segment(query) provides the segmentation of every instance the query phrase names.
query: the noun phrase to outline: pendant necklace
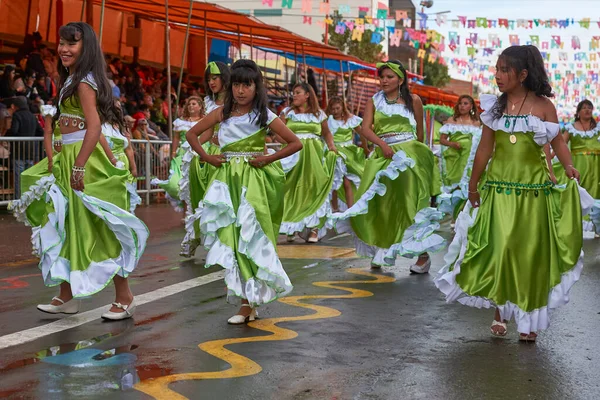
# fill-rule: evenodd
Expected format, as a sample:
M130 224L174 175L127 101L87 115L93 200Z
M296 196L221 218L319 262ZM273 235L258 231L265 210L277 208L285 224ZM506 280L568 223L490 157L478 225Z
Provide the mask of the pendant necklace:
M516 106L516 104L520 103L518 102L511 102L512 105L511 110L512 111L514 111ZM527 93L525 97L524 97L522 101L524 102L524 101L527 97Z
M513 119L513 124L509 139L511 144L516 144L517 140L517 138L514 132L517 120L520 114L526 100L529 93L528 91L526 95L527 96L525 96L517 113L517 114L511 116L515 119ZM504 126L508 128L510 126L510 122L508 118Z

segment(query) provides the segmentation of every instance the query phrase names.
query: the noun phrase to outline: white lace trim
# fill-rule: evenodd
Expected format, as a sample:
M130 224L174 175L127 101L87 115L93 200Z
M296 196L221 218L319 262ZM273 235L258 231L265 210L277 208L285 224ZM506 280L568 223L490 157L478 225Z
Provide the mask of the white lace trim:
M279 232L280 234L293 235L298 232L302 232L307 229L317 228L321 223L321 219L330 215L331 213L331 193L316 212L309 216L305 217L302 221L296 222L282 222ZM321 238L325 236L327 224L319 232L318 237Z
M8 209L12 211L16 219L29 227L31 225L27 219L26 213L27 209L34 201L42 199L51 187L57 181L53 175L48 176L44 176L31 186L27 192L21 194L20 199L9 202Z
M173 130L176 132L186 132L192 128L198 121L189 121L179 118L173 122Z
M388 248L382 248L368 244L359 239L353 231L348 220L341 221L337 224L336 229L338 233L350 233L353 237L357 255L370 258L372 264L384 266L393 266L398 256L413 258L425 253L433 253L439 251L444 248L446 241L434 232L440 228L440 222L443 217L443 213L433 208L428 207L420 210L415 216L414 222L410 227L406 229L401 242L394 244Z
M206 266L219 265L226 269L225 280L229 295L244 298L253 306L257 306L268 303L291 292L293 287L277 255L275 247L266 235L256 217L255 210L246 198L246 188L242 188L240 203L236 216L227 184L220 181L214 180L209 188L201 205L203 209L200 225L202 234L205 238L205 247L208 251L206 258ZM218 230L233 224L240 227L240 236L237 245L239 253L243 254L259 268L255 277L243 283L241 278L238 264L233 249L221 242L218 237Z
M399 115L403 117L408 119L412 127L416 129L417 124L414 116L408 109L404 104L397 103L395 104L387 104L385 96L383 91L379 91L373 96L373 100L376 111L382 112L384 114L388 116Z
M530 132L534 133L534 140L539 146L543 146L553 140L559 134L559 124L545 121L543 121L538 117L530 114L522 116L516 118L504 116L498 119L494 119L492 112L497 101L497 97L493 95L480 95L480 102L481 106L484 110L480 117L483 124L487 126L494 131L501 131L509 133L514 132L516 134ZM509 127L506 127L507 118L509 122Z
M599 134L600 126L597 126L591 130L587 131L582 131L575 128L573 124L568 124L565 128L566 131L570 134L575 136L579 136L585 138L592 138L597 135Z
M360 126L362 122L362 118L357 116L353 115L345 121L341 120L336 120L331 114L328 119L328 125L332 135L336 134L337 130L342 129L354 129L359 126Z
M137 190L137 186L135 182L125 184L129 193L130 210L129 211L133 214L135 210L142 202L142 198L138 195Z
M179 192L181 200L186 204L185 229L186 233L182 242L182 246L193 241L193 240L198 239L194 227L194 223L201 218L202 207L193 205L191 201L190 182L190 167L193 160L197 155L188 142L182 145L184 152L182 159L181 170L182 175L179 184Z
M460 274L462 262L466 253L468 242L468 229L474 225L478 209L473 210L473 215L469 215L472 207L468 204L460 214L456 222L456 234L444 259L446 264L439 272L434 282L440 291L446 295L446 303L456 301L468 306L480 308L499 308L501 319L510 320L514 315L518 332L527 334L548 328L549 324L549 315L551 311L569 302L569 291L573 284L578 281L583 267L583 250L578 261L572 269L562 275L561 282L550 290L548 296L548 305L526 313L515 304L510 302L500 305L495 304L489 299L476 296L471 296L465 293L456 282L456 277Z
M483 128L471 125L451 124L446 124L441 127L439 131L440 134L448 134L448 135L456 133L470 134L474 136L477 135L481 135L482 129Z
M318 117L313 114L307 113L303 113L299 114L295 112L292 108L288 107L282 111L282 115L287 119L291 119L293 121L307 123L311 123L320 124L327 119L326 114L321 110L319 110L319 115Z
M56 106L52 105L42 105L41 108L41 112L42 116L46 117L47 116L54 117L57 112L57 110Z
M101 290L110 283L111 278L115 275L126 277L134 270L144 251L149 232L143 222L131 214L112 204L76 191L75 194L79 197L86 208L101 219L115 235L122 249L120 254L116 258L92 263L83 271L72 271L70 267L70 261L59 255L66 239L65 221L68 210L68 203L67 199L56 185L52 185L47 193L47 199L53 203L54 211L48 215L48 222L43 226L33 230L32 239L34 246L40 257L40 267L45 284L50 286L57 285L64 281L70 282L74 298L87 297Z

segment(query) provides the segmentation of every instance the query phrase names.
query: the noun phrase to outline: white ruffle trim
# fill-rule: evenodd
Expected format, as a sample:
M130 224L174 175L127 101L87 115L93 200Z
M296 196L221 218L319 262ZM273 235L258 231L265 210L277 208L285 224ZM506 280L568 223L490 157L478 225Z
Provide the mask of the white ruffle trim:
M52 105L43 105L39 108L42 110L40 110L43 117L49 116L52 117L56 116L57 110L56 106Z
M446 264L439 272L434 282L440 291L445 294L447 303L455 301L471 307L484 308L494 307L499 309L500 315L503 320L510 320L514 315L518 332L527 334L548 328L551 311L569 302L569 291L573 284L578 281L583 267L583 250L581 253L577 264L570 270L562 275L561 282L549 292L547 306L528 312L523 311L515 304L510 302L500 305L495 304L489 299L476 296L470 296L463 291L456 282L456 276L460 275L461 266L468 246L468 230L475 222L478 210L474 210L473 215L470 215L471 206L467 205L460 214L456 222L456 234L444 259Z
M530 114L525 116L521 116L516 118L508 117L510 123L508 129L505 124L507 117L506 115L498 119L494 119L492 112L497 101L497 97L493 95L483 94L479 97L481 106L484 110L480 117L483 124L484 124L494 131L503 131L508 133L515 132L515 133L530 132L534 133L534 140L540 147L552 141L558 135L560 126L556 123L543 121L538 117Z
M406 154L403 150L399 150L394 154L391 163L383 170L377 172L373 183L355 204L343 213L338 213L331 216L332 221L344 220L354 216L365 214L367 213L369 208L368 203L373 199L375 195L384 196L387 190L387 186L379 181L384 177L393 180L397 179L400 173L407 170L409 168L413 168L415 164L414 160L406 155Z
M600 234L600 200L595 200L593 205L589 213L591 221L593 224L595 228L595 232L596 234Z
M12 211L16 219L28 226L30 226L28 219L27 221L26 210L35 200L40 200L56 181L55 177L52 175L41 177L35 184L30 187L28 191L22 194L20 199L9 202L8 209Z
M449 134L459 133L475 135L481 135L482 129L483 128L471 125L451 124L446 124L441 127L439 131L440 134L446 134L451 135Z
M401 242L394 244L388 248L382 248L368 244L358 238L353 231L348 220L341 221L337 224L336 229L339 233L349 233L353 236L357 256L366 257L371 258L371 264L386 266L390 266L394 265L396 258L400 256L411 258L416 257L422 254L436 252L444 248L445 244L445 240L434 232L440 228L440 222L443 217L443 213L433 208L427 207L419 211L415 216L413 225L406 229Z
M320 109L318 117L313 114L307 113L303 113L299 114L295 112L292 108L288 107L283 110L281 115L285 117L286 119L290 119L295 122L312 123L320 124L327 119L327 115Z
M180 117L173 122L173 130L176 132L186 132L192 128L198 121L195 122L183 120Z
M331 192L330 194L316 212L309 216L305 217L302 221L296 222L282 222L279 232L280 234L293 235L298 232L302 232L306 229L311 229L319 226L322 218L331 215ZM322 229L319 229L318 238L324 237L327 231L327 220Z
M373 96L373 100L374 104L376 110L379 111L388 116L399 115L403 117L408 119L412 127L416 129L416 121L414 116L408 109L404 104L397 103L395 104L387 104L385 96L383 91L379 91Z
M92 263L83 271L71 270L70 261L59 256L66 239L65 221L68 211L68 201L55 183L48 190L47 197L53 204L55 212L48 214L48 222L43 226L34 230L32 237L34 248L38 252L40 259L40 267L45 284L50 286L59 284L64 281L70 282L74 298L87 297L103 289L115 274L126 278L136 267L144 251L149 234L148 230L144 223L133 215L112 204L76 191L75 194L79 197L86 208L101 219L115 235L121 247L121 252L116 258Z
M176 212L184 212L183 206L184 202L177 198L172 197L170 194L165 191L165 197L169 202ZM173 173L174 173L171 168L169 171L169 178L165 180L162 180L158 178L153 178L150 183L157 186L162 185L166 185L168 184Z
M226 269L225 276L225 281L228 288L228 295L244 298L253 306L266 304L290 293L293 287L277 255L275 247L263 231L252 206L246 199L246 188L242 188L242 192L237 215L234 211L227 183L215 180L209 188L202 203L203 211L200 223L201 231L205 238L205 247L208 251L206 259L206 266L219 265ZM259 268L255 277L243 282L240 273L234 250L221 242L218 237L218 230L233 224L240 228L240 236L237 245L239 253L243 254Z
M341 120L336 120L331 114L328 119L328 125L332 135L335 135L338 129L354 129L362 124L362 118L355 115L353 115L345 121Z
M339 190L343 184L343 178L350 180L355 186L357 188L359 187L361 182L361 178L357 175L348 172L345 155L343 153L339 153L336 163L334 172L333 191Z
M129 211L133 214L136 208L142 203L142 198L138 195L137 191L137 187L136 183L127 183L126 186L129 193L130 210Z
M297 164L299 162L300 156L300 151L299 151L287 157L280 159L280 162L283 170L286 174L290 172Z
M569 124L565 126L565 130L570 134L575 136L579 136L585 138L592 138L597 135L599 134L600 126L596 126L596 127L589 131L582 131L575 128L572 124Z

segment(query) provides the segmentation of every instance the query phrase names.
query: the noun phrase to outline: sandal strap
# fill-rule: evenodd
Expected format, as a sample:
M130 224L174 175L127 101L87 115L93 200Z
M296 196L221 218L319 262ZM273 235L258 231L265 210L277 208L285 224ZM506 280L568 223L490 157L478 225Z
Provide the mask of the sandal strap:
M507 329L507 324L504 322L493 320L492 327L497 326L504 327L502 328Z
M122 305L122 304L117 302L113 302L112 305L118 308L122 309L126 311L129 306L130 305Z
M57 301L61 303L61 304L65 304L65 301L61 299L58 297L53 297L52 301L56 300Z
M241 307L248 307L252 308L250 304L243 303L242 302Z

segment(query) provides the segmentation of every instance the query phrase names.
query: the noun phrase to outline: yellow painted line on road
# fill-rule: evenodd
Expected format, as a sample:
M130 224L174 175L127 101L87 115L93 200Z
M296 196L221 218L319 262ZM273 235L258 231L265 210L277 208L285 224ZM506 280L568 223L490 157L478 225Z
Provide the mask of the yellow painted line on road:
M370 273L364 270L352 268L346 272L376 279L365 280L314 282L314 286L348 292L348 294L291 296L277 300L288 305L309 309L315 313L303 316L271 318L251 322L247 325L253 328L272 333L272 335L230 339L217 340L201 343L198 348L230 364L231 368L217 371L184 373L165 376L146 380L136 384L134 388L157 399L174 400L187 398L168 387L172 383L181 381L215 379L228 379L254 375L262 372L262 367L254 361L246 357L226 349L225 346L242 343L289 340L297 337L298 333L292 330L275 326L279 323L286 322L304 321L336 317L342 315L339 310L329 307L303 303L304 300L327 299L350 299L374 296L372 292L365 290L350 288L340 285L370 284L389 283L394 282L395 278Z
M281 259L323 259L346 258L358 258L353 248L338 247L330 246L304 245L281 245L277 247L278 255Z
M29 264L38 264L40 259L36 258L30 258L32 259L28 259L11 262L5 263L0 263L0 267L11 267L24 265Z

